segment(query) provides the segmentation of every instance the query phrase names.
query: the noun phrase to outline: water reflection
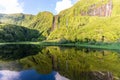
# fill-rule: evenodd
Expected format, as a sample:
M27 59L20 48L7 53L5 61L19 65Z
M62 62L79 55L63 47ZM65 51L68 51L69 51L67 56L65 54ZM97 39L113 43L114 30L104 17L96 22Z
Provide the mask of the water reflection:
M33 71L35 73L31 75L37 75L44 77L39 79L39 77L37 78L40 80L66 80L67 78L71 80L119 80L120 76L120 56L118 52L103 50L88 49L82 48L68 47L70 48L64 47L53 47L55 46L49 47L51 46L42 48L39 46L35 46L29 45L33 47L31 47L23 45L21 46L20 46L15 50L19 51L15 54L19 54L18 56L14 54L10 51L12 50L14 52L16 46L13 48L8 48L6 49L7 54L11 56L12 57L6 58L2 57L0 58L1 60L0 69L3 70L7 69L8 70L12 70L15 71L20 74L21 73L27 72L30 73L29 71ZM9 63L9 65L10 65L12 60L17 60L13 62L17 64L15 65L11 65L4 69L1 65L5 63ZM29 77L29 74L23 75L26 76L27 80L36 80L38 79L27 78ZM58 75L61 77L56 77L56 75ZM23 55L24 56L20 57L18 57L21 55ZM12 68L13 69L10 68L14 66L14 69ZM49 77L49 75L52 75L52 77ZM3 56L1 53L0 56ZM21 80L25 80L23 79L21 78ZM6 48L2 49L5 50L5 49ZM11 60L10 61L10 62L7 61ZM6 65L3 66L6 67ZM48 75L49 79L47 77ZM26 55L23 54L28 54ZM9 71L11 72L13 71ZM53 74L54 72L54 76ZM8 52L7 50L8 49ZM3 52L4 54L4 51ZM31 70L32 69L34 70ZM60 76L61 75L63 76Z
M32 55L34 55L40 52L42 48L42 47L34 45L1 45L0 48L0 59L5 60L15 60L20 59L27 56Z
M54 71L49 74L45 74L47 75L43 74L40 74L38 73L34 70L27 70L18 72L16 71L2 70L0 72L0 80L70 80L62 76L57 72Z

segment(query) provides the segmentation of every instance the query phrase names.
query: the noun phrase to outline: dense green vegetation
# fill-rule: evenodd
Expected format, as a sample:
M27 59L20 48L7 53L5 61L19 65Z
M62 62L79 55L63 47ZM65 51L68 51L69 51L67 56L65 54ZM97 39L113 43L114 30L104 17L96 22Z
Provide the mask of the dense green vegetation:
M98 7L102 6L100 5L105 5L110 0L80 0L74 6L59 13L58 15L54 16L52 13L48 12L41 12L36 15L16 14L9 14L11 15L4 14L0 14L0 57L2 64L6 61L10 61L17 60L18 63L22 64L22 69L36 69L38 72L46 74L50 73L53 70L57 71L62 75L72 80L86 80L90 79L92 80L96 80L95 77L94 72L111 72L115 78L120 78L120 70L119 72L120 66L120 56L117 52L101 50L99 49L104 49L120 51L120 7L119 9L120 4L120 0L112 0L113 5L112 12L111 16L90 16L86 14L89 10L90 6L95 4L97 8ZM23 44L39 44L39 45L39 47L35 45L30 46L20 45ZM65 46L69 47L73 46L75 48L66 48ZM46 46L45 48L41 48L40 46ZM84 47L87 49L82 49L79 47ZM86 15L82 15L83 12ZM58 46L63 46L61 47L56 47ZM93 48L96 50L91 50ZM9 44L13 44L12 46Z
M18 13L20 14L0 14L0 22L6 24L13 24L23 26L28 26L30 23L31 19L33 19L34 15L26 14Z
M73 18L73 20L74 21L70 21L68 26L66 27L65 25L53 31L48 38L49 39L53 39L51 40L58 39L66 39L66 40L75 42L76 41L102 41L103 39L103 35L104 37L104 41L107 42L112 42L119 41L120 35L120 25L119 27L120 20L119 22L120 17L118 16L116 17L107 18L93 17L79 17ZM72 19L72 18L69 18L69 20ZM81 22L82 21L82 24L80 24ZM83 22L82 20L80 19L83 19ZM76 24L78 25L73 25ZM78 22L80 23L77 23Z
M52 32L48 38L48 40L59 40L63 39L74 42L78 41L82 42L87 41L96 41L113 42L118 42L120 38L120 32L119 34L120 29L119 22L120 24L119 18L120 20L120 14L118 9L119 5L119 0L113 0L113 6L112 15L109 17L105 17L89 16L82 16L80 13L88 10L91 5L95 4L99 6L100 6L107 3L108 1L109 0L104 0L104 2L103 2L100 0L81 0L71 8L63 11L59 14L59 17L57 25L58 25L56 29ZM104 40L103 38L104 36Z
M22 14L23 13L17 14L8 14L10 15L6 14L0 14L0 23L3 24L12 24L16 25L23 26L29 29L33 29L37 31L39 31L40 34L44 36L44 38L43 40L43 37L41 37L40 36L39 41L44 40L45 40L45 38L47 38L51 31L53 20L53 14L49 12L42 12L37 15L35 17L34 15ZM37 33L30 33L33 34L35 36L40 35ZM29 37L25 37L28 38L30 41ZM26 34L26 35L30 36L27 34ZM35 39L37 39L36 37Z
M24 26L30 29L34 29L40 32L39 33L35 33L37 32L31 33L30 35L38 36L39 34L40 33L40 34L45 37L39 37L39 41L44 40L54 41L61 42L61 43L64 42L119 42L120 36L120 28L119 24L120 22L119 18L120 20L119 0L112 0L113 7L111 16L104 17L96 16L91 16L87 15L91 6L95 4L95 8L99 7L108 3L111 0L80 0L72 7L63 11L62 11L56 16L49 12L41 12L36 15L26 15L21 13L19 14L9 14L11 15L4 14L0 14L0 19L1 23L6 23L18 25ZM31 41L31 37L26 37L30 41ZM38 37L34 37L33 40L37 40ZM23 41L21 38L19 41ZM86 15L81 15L84 13ZM30 36L28 35L30 34L26 34L26 35ZM10 41L12 40L7 40ZM14 39L16 39L15 37Z
M120 1L120 0L112 0L113 4L113 9L112 16L120 16L120 7L119 9L120 3L119 5Z
M1 24L0 27L0 42L12 42L27 41L35 41L40 40L45 38L40 34L40 32L34 29L30 29L20 26L13 25L7 24Z
M33 20L32 20L30 25L28 26L31 28L33 28L38 30L43 33L41 34L46 37L48 37L49 33L50 34L52 26L53 20L53 14L49 12L42 12L40 13L33 18Z

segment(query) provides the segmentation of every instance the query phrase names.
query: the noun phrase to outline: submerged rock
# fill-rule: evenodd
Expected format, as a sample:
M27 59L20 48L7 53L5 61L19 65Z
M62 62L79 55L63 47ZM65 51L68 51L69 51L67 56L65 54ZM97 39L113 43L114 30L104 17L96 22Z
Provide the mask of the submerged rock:
M89 80L114 80L114 77L112 73L110 72L106 72L96 71L94 72L83 72L82 75L84 75L85 77L85 75L89 77Z

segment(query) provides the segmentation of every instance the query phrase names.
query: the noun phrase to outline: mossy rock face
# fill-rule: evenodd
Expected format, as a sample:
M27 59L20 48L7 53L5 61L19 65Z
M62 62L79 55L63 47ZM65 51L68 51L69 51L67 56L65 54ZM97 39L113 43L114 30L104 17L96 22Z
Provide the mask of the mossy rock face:
M85 16L87 17L80 16L82 17L70 18L69 17L68 24L66 27L65 21L62 20L63 19L64 19L62 16L61 20L62 21L58 24L62 25L60 27L55 29L49 36L48 39L53 40L51 39L55 40L53 39L59 39L63 38L69 41L74 41L72 42L79 41L85 41L87 39L90 41L103 41L103 35L104 37L104 41L107 42L111 42L118 41L120 37L120 25L119 27L120 20L119 22L120 17L118 16L106 18L106 17L89 17Z
M53 20L53 14L49 12L41 12L37 14L31 22L32 23L28 26L31 28L33 28L39 30L41 32L42 32L43 35L47 37L49 36L47 35L49 35L52 28Z
M86 0L80 0L72 7L68 9L61 12L60 12L58 20L58 23L56 23L57 27L53 32L49 35L48 40L61 39L67 39L65 40L74 42L79 41L83 41L83 42L87 40L88 42L97 41L111 42L115 42L119 41L120 37L120 33L119 32L120 28L119 23L120 23L119 18L120 18L119 13L120 15L118 8L120 4L119 3L120 1L118 0ZM90 6L95 5L95 9L99 9L101 6L106 8L107 3L108 4L111 4L112 11L110 15L108 16L93 15L89 15ZM80 14L86 12L88 13L86 14ZM104 35L104 40L103 38Z

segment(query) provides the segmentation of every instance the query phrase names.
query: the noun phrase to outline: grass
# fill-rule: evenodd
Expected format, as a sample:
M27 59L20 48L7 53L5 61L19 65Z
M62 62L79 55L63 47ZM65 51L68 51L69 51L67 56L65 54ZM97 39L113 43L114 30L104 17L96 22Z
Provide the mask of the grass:
M48 43L50 42L45 42L43 43L42 44L42 45L51 46L69 46L67 47L71 46L82 47L89 48L100 49L113 50L120 50L120 43L93 43L95 44L87 43L63 43L63 44L52 42Z
M0 45L4 45L11 44L35 44L36 45L42 43L40 42L3 42L1 43L0 44Z
M113 50L120 50L120 43L119 42L117 43L100 43L98 42L90 44L92 43L87 43L83 42L85 43L81 42L77 43L78 42L74 43L64 43L52 42L48 42L42 41L44 42L8 42L0 43L0 45L4 45L13 44L13 45L16 44L29 44L33 45L31 44L35 45L48 46L61 46L72 47L70 46L74 47L72 46L77 47L82 47L89 48L100 49Z
M90 48L101 49L116 50L120 50L120 44L119 46L120 42L119 44L115 43L110 43L106 44L103 43L99 44L76 44L77 46Z

